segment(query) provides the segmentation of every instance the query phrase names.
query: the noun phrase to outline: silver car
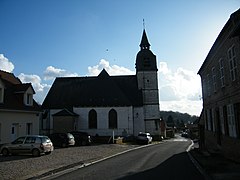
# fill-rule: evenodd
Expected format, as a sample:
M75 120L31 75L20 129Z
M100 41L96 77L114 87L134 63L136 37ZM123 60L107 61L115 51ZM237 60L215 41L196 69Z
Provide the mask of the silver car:
M54 149L53 145L51 141L47 136L33 135L26 135L28 136L23 136L16 139L16 140L9 144L5 144L1 146L0 152L5 156L9 155L10 154L29 154L29 153L36 157L36 156L40 156L42 154L50 154L53 150Z

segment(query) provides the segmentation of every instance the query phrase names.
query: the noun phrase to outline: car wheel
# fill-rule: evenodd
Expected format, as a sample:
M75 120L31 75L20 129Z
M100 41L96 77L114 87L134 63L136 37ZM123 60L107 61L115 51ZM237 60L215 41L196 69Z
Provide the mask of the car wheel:
M37 149L33 149L32 151L32 155L35 157L39 157L40 155L40 151Z
M3 157L4 156L8 156L9 154L9 150L5 148L2 150Z
M47 152L44 153L47 155L51 154L51 151Z

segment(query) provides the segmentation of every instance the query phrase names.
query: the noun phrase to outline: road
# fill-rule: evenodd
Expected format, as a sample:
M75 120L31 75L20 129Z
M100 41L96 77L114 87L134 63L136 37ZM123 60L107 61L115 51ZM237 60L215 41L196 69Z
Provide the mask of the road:
M94 164L77 170L67 174L62 175L55 178L59 180L71 179L86 180L97 179L101 180L102 179L106 180L109 179L122 179L120 180L131 179L162 179L173 180L186 179L203 180L204 178L192 163L186 151L186 150L191 143L189 140L184 139L178 136L177 138L170 140L164 142L156 145L153 145L125 153L103 161Z

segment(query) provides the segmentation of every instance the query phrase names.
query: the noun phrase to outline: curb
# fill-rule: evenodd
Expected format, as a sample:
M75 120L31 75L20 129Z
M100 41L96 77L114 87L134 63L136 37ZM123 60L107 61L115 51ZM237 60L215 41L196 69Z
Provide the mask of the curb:
M191 152L190 152L194 144L192 140L191 139L192 143L191 146L190 144L186 151L190 159L200 173L203 175L205 180L212 180L212 179L206 172L198 162L191 154Z

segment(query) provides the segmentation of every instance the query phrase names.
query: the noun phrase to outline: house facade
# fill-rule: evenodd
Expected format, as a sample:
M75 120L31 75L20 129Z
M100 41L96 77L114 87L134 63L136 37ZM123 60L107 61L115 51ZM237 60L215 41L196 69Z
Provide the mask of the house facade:
M209 150L219 152L231 158L240 160L240 9L232 14L215 41L198 73L201 77L203 101L203 110L201 116L201 121L205 128L204 133L202 136L205 148Z
M31 84L29 83L21 83L21 81L11 73L6 72L4 71L0 71L0 144L4 143L8 143L14 140L18 137L22 135L33 134L39 134L39 117L41 110L40 106L34 101L33 96L35 92Z
M94 136L94 135L105 136L112 136L112 134L119 136L125 134L136 135L140 132L149 132L154 135L160 135L160 117L157 73L156 56L151 52L150 47L145 30L144 29L139 51L136 58L136 75L116 76L110 76L104 68L98 76L86 77L64 77L56 78L43 103L42 106L45 111L42 120L41 131L46 134L59 131L64 132L74 130L87 132ZM66 127L69 122L71 125L71 129L63 129L59 126ZM60 114L64 114L65 115L60 117ZM60 124L56 126L59 122Z

